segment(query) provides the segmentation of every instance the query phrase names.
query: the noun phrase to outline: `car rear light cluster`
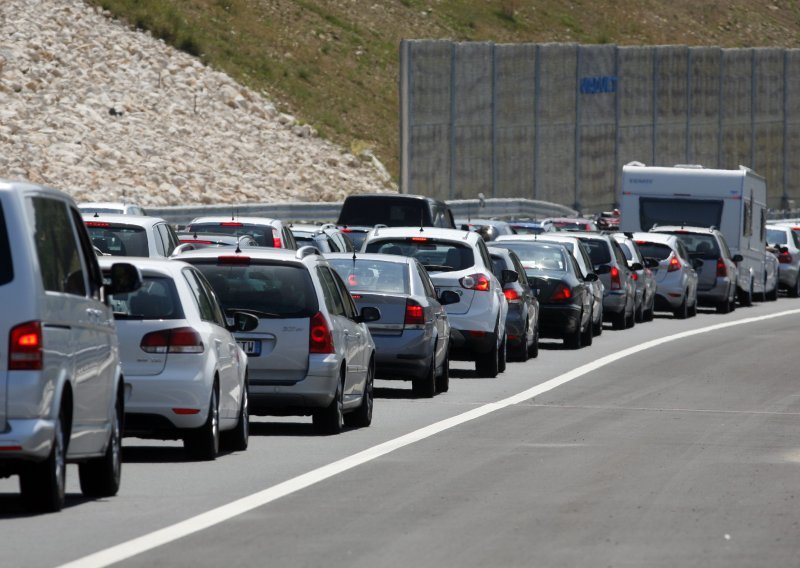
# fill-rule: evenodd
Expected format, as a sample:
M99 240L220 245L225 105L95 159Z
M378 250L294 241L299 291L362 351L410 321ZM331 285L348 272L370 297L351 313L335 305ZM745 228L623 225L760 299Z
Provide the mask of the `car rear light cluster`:
M572 293L569 287L563 283L559 283L558 285L550 297L550 301L557 302L570 300L572 297Z
M151 353L169 353L192 354L201 353L205 350L200 334L194 329L190 327L176 328L156 331L148 333L141 340L140 347L144 352Z
M404 327L408 328L411 327L423 327L425 323L424 310L420 304L414 300L409 298L406 301L404 323Z
M716 264L716 277L727 277L728 275L727 269L723 257L718 257Z
M43 365L43 339L42 335L41 322L37 321L33 321L18 325L11 329L9 343L9 351L8 370L41 370Z
M612 266L610 270L611 284L610 288L613 290L618 290L622 288L620 277L620 271L616 266Z
M793 260L791 253L788 252L788 251L784 251L779 254L777 258L778 258L779 263L784 264L791 264Z
M520 296L516 290L512 288L504 289L504 293L506 300L510 303L520 303Z
M676 256L672 255L669 261L667 269L668 272L673 272L678 270L681 268L681 264L679 259Z
M463 288L478 291L490 291L490 279L483 274L477 273L460 278L459 283Z
M273 247L276 248L283 248L283 246L282 241L279 230L275 228L272 229L273 241Z
M329 354L334 353L334 345L331 333L327 321L321 312L318 312L310 319L309 345L309 352L319 354Z

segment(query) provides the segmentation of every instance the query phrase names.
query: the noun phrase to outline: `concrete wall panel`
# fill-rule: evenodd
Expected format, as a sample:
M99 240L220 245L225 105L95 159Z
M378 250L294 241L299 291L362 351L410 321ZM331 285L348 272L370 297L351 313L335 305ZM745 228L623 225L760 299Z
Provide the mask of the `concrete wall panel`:
M689 67L688 84L689 93L688 108L687 159L688 163L701 164L707 167L717 167L719 159L719 142L718 133L719 129L720 89L720 66L722 51L718 48L691 48L688 53L688 63Z
M409 185L410 193L428 195L443 199L449 198L449 181L451 140L449 123L441 125L427 125L412 127L411 136L414 142L411 151L410 159L411 163Z
M653 165L662 165L669 166L687 161L688 81L688 48L684 46L664 46L656 48L654 66L655 78L655 129L656 139Z
M498 128L495 141L495 197L523 197L532 199L534 190L534 153L535 135L534 126L523 126Z

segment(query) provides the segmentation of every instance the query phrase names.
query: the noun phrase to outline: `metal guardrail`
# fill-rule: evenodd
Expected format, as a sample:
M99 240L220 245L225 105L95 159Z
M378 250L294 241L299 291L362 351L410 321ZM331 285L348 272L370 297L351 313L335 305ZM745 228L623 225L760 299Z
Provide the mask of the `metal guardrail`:
M199 216L253 216L275 218L287 221L332 222L337 220L343 202L293 202L289 203L273 203L230 205L147 207L147 215L163 218L172 224L185 224ZM575 210L559 204L537 200L506 198L484 199L486 200L472 199L447 201L455 217L485 218L500 217L543 218L561 216L573 217L579 215Z

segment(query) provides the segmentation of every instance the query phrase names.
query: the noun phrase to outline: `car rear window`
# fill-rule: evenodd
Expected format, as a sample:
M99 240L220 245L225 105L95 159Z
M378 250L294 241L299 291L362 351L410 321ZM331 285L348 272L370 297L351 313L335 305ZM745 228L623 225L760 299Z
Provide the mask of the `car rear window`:
M149 250L146 230L142 227L137 226L95 221L85 221L93 245L105 254L117 256L134 256L149 257Z
M642 254L646 258L654 258L658 260L664 260L668 258L672 252L672 249L668 245L657 243L642 241L637 241L637 244Z
M767 229L767 241L772 244L779 244L784 245L788 244L788 240L786 232L783 230Z
M184 314L174 281L167 277L144 276L142 286L137 291L125 294L115 294L110 297L110 304L113 310L115 319L184 319Z
M540 234L546 231L543 226L524 225L510 224L511 227L515 234Z
M431 213L427 201L420 199L414 199L368 196L370 197L353 197L345 200L337 223L339 225L366 226L373 226L377 224L383 224L390 227L432 225Z
M248 311L262 318L300 318L313 316L319 309L316 295L312 280L307 270L303 265L258 263L245 265L239 264L220 264L215 261L192 260L192 264L200 270L212 286L227 314L235 310Z
M0 285L6 284L12 281L14 276L11 252L4 213L2 206L0 204Z
M430 272L460 271L474 266L475 262L473 250L469 245L462 243L425 237L409 237L398 239L375 240L367 243L365 252L390 254L414 257Z
M611 252L609 249L609 244L603 240L599 239L585 238L581 238L581 241L587 245L592 263L596 266L611 263Z
M194 223L187 226L184 232L208 233L212 233L237 236L248 235L252 236L259 246L266 247L275 247L273 236L273 227L269 225L260 225L231 221L229 222L212 222Z
M568 259L566 255L569 254L563 246L559 244L550 244L534 242L499 242L492 245L509 249L516 253L525 269L527 274L540 271L551 272L564 272L568 271Z
M335 259L329 261L346 285L350 291L395 293L409 294L408 277L408 265L404 263L363 259Z
M559 230L568 231L573 230L577 230L581 231L586 230L591 230L591 226L587 223L582 221L552 221L553 225Z
M677 231L669 234L673 234L678 237L680 241L684 244L691 255L706 258L718 258L720 255L720 251L714 236L710 234L706 234L690 233Z

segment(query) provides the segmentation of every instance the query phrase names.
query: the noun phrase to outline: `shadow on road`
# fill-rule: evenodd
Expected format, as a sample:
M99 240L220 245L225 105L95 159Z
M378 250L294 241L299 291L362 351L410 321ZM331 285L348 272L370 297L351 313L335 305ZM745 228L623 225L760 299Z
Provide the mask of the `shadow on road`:
M44 513L31 512L27 509L24 504L21 497L18 493L0 493L0 519L7 519L35 517ZM84 504L92 500L85 497L80 493L67 493L64 506L64 510Z

